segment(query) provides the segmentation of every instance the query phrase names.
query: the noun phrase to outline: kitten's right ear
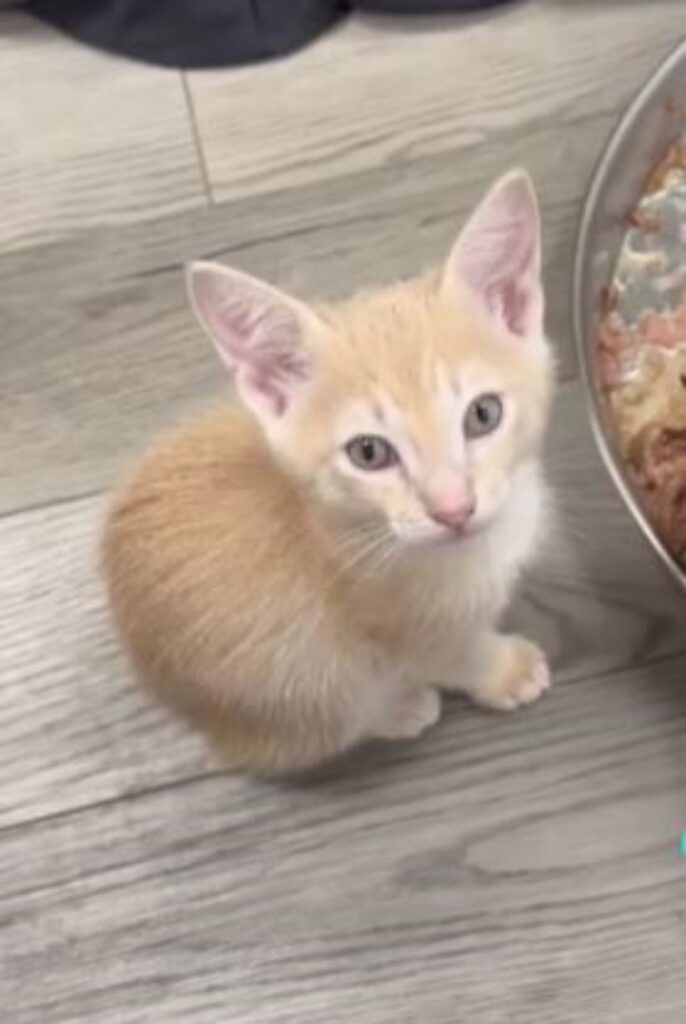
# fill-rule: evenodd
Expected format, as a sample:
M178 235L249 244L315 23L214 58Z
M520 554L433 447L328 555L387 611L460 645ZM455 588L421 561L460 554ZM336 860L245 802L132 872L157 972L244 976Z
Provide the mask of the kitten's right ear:
M541 279L541 254L540 221L537 201L532 181L524 171L516 170L504 176L495 184L477 208L458 238L448 259L444 274L444 288L466 287L483 310L513 337L541 339L543 335L543 293Z
M187 285L192 306L201 324L213 342L222 360L235 374L237 390L246 404L264 421L281 417L292 405L311 376L313 356L309 343L314 333L322 329L319 319L308 307L270 286L241 272L208 262L194 262L187 269Z

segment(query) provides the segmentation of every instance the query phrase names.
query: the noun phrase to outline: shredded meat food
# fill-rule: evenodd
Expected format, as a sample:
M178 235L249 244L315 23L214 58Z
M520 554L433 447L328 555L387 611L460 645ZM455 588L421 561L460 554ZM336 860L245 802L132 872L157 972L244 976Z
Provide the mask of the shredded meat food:
M671 553L686 569L686 140L679 140L672 146L649 178L644 199L628 217L630 228L608 293L613 300L604 302L596 340L599 376L615 421L620 449L650 520ZM637 311L635 295L654 299ZM669 220L675 221L678 227L669 234ZM669 214L664 226L662 212Z

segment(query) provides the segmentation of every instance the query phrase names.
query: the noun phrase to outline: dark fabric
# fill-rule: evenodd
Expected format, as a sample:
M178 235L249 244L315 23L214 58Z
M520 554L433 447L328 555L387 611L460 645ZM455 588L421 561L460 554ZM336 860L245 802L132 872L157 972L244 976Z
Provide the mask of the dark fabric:
M494 6L507 0L26 0L25 6L37 16L84 42L95 47L155 64L183 68L217 67L254 61L288 53L314 37L349 9L401 14L422 14L470 11Z
M84 42L99 48L160 65L188 68L222 66L258 60L286 53L305 43L331 24L348 6L347 0L28 0L26 6L36 15Z
M355 5L358 9L376 12L414 14L428 14L464 12L484 9L508 2L508 0L355 0Z

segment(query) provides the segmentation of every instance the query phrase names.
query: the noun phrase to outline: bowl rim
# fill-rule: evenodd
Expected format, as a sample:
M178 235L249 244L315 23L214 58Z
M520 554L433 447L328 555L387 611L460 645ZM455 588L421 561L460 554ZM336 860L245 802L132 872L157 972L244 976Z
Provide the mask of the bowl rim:
M601 403L590 357L590 346L585 324L586 272L588 261L592 256L592 241L595 222L600 203L627 137L631 134L643 110L686 60L686 40L683 40L661 63L642 85L613 129L592 173L591 182L584 200L575 245L572 286L572 316L575 345L580 367L580 375L595 443L611 480L643 533L675 581L686 591L686 573L664 545L638 500L624 469L613 450L602 418Z

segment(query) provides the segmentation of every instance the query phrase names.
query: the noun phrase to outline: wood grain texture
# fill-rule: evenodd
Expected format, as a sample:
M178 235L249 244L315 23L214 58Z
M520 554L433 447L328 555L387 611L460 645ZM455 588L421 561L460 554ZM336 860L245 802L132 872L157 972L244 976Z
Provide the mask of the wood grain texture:
M114 225L142 220L154 214L206 202L198 160L189 123L180 74L97 54L40 25L21 12L2 12L0 24L0 205L0 247L5 252L70 235L88 225Z
M482 146L533 131L543 123L560 125L621 107L640 82L685 33L681 0L651 0L649 7L633 2L583 4L540 1L508 6L497 14L461 19L419 19L409 25L401 19L352 19L294 60L238 70L193 73L188 76L213 194L217 200L271 191L384 166L402 176L420 157L450 152L458 162L470 159ZM562 159L558 167L574 197L578 194L580 183Z
M3 1002L13 1024L43 1022L266 1024L339 1022L456 1024L682 1024L686 1013L684 868L676 847L686 811L684 657L630 671L574 682L524 715L504 719L457 707L431 737L414 746L373 753L310 786L270 787L215 776L2 833L0 910L5 948Z
M0 623L0 719L3 723L3 742L0 746L0 827L147 790L212 769L198 740L150 705L135 687L112 633L97 572L97 541L102 505L101 498L90 498L0 519L0 564L7 567L0 581L0 604L5 612ZM639 665L686 650L686 612L658 562L620 504L595 456L577 384L568 384L559 394L548 462L562 512L542 559L513 608L512 623L545 645L561 684L630 665Z

